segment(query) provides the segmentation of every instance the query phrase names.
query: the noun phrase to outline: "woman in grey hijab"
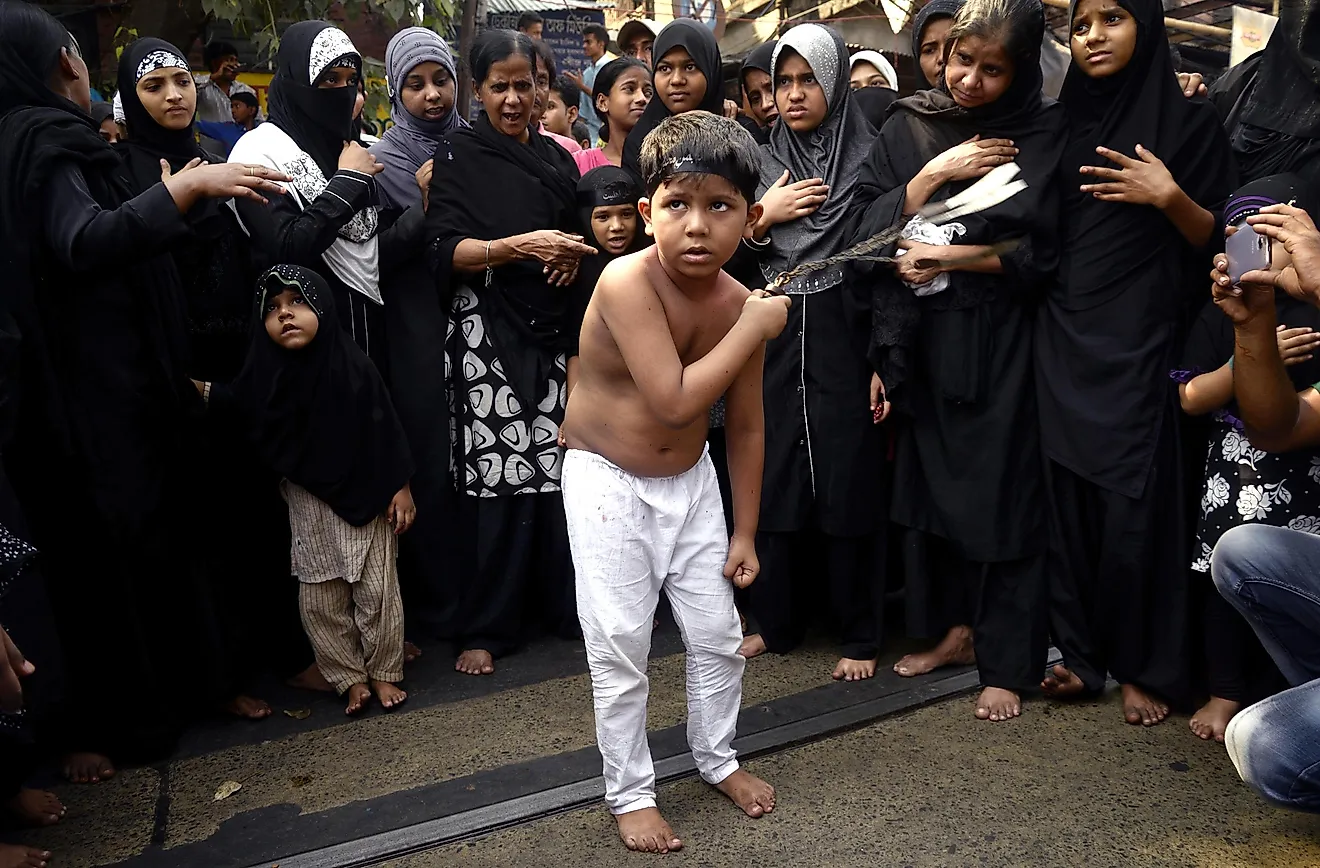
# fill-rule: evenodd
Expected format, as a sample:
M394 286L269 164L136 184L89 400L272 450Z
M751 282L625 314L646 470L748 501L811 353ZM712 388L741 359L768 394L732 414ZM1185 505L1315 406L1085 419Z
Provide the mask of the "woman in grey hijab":
M789 283L783 288L794 297L786 330L767 345L764 388L766 408L764 497L757 543L764 571L751 591L751 608L761 628L744 642L744 655L789 651L801 641L806 627L801 615L814 607L797 604L797 590L809 576L795 574L794 564L824 564L830 601L841 632L841 657L833 677L854 681L874 675L879 640L886 498L883 491L881 430L872 424L867 397L872 373L866 355L870 327L868 287L857 285L842 268L832 268ZM762 152L761 186L766 215L755 229L762 250L761 269L767 280L803 262L830 256L849 246L852 192L876 134L855 102L848 77L849 57L842 37L830 28L814 23L793 27L778 42L772 63L778 119Z
M429 167L438 147L447 153L447 134L468 125L455 107L456 67L446 41L430 30L413 26L397 33L388 44L385 60L393 124L370 150L385 168L375 179L381 197L382 220L392 228L382 234L382 292L388 299L385 309L389 359L387 382L416 464L412 487L420 518L414 532L400 538L399 571L409 634L447 639L458 590L450 586L459 575L447 528L453 525L452 485L449 475L449 418L444 365L448 298L441 298L425 260L425 196L422 184L429 186Z
M424 201L416 173L433 157L439 140L454 129L468 125L455 108L456 68L448 44L436 33L421 27L410 27L399 32L388 43L385 59L388 91L390 96L392 125L371 151L386 168L376 179L383 208L403 210Z

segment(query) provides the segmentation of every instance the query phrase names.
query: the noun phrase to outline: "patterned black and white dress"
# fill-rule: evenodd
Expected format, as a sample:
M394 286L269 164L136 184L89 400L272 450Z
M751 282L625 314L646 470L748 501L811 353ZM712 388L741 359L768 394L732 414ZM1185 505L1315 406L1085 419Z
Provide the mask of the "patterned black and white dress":
M1254 446L1246 436L1234 402L1214 414L1213 432L1208 447L1191 569L1208 575L1214 547L1225 532L1241 524L1257 523L1320 534L1320 453L1308 450L1272 454ZM1182 370L1172 372L1175 380L1186 383L1196 376L1218 369L1232 357L1234 346L1232 323L1212 303L1204 310L1189 336ZM1307 326L1320 330L1320 313L1309 305L1279 299L1278 321L1292 327ZM1320 363L1314 360L1287 368L1294 385L1299 392L1320 381Z
M453 478L467 495L483 497L559 492L563 452L556 442L566 403L566 361L563 353L555 355L552 371L535 406L524 406L510 381L490 336L480 297L466 284L456 288L447 335L446 382L450 384L451 441L454 445Z

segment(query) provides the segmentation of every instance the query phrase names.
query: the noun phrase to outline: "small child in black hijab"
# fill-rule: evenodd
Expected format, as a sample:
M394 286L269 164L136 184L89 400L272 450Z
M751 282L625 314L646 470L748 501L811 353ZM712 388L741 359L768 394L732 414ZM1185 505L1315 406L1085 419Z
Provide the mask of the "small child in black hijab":
M406 438L379 372L343 329L321 325L337 322L332 293L321 275L300 266L276 265L259 279L254 335L245 365L232 385L216 390L215 404L236 410L259 455L281 476L293 536L292 567L299 580L301 616L323 675L341 694L348 693L347 714L361 712L374 692L387 710L403 702L408 695L396 686L404 674L403 612L396 567L397 537L413 524L416 512L408 482L414 470ZM201 384L206 397L212 384Z

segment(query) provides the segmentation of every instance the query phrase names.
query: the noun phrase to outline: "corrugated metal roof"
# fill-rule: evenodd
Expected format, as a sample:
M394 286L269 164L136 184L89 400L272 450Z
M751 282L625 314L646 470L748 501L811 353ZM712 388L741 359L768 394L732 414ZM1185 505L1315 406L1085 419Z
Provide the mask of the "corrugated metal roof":
M602 10L615 8L615 2L592 2L592 0L486 0L487 12L502 13L542 12L569 9L597 9Z

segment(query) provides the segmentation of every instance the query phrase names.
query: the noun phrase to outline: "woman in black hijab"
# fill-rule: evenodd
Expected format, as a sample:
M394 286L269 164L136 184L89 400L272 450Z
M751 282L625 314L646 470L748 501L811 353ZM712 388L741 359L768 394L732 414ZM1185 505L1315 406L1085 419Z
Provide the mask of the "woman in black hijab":
M773 40L758 46L749 53L742 66L739 77L744 100L743 108L736 119L753 137L760 144L765 145L769 140L770 127L779 116L775 105L772 60L777 42Z
M288 194L264 206L240 201L238 211L252 238L258 265L293 264L315 269L331 287L342 326L379 367L385 368L383 300L380 291L380 252L378 199L374 177L383 167L359 144L353 123L363 58L343 31L324 21L303 21L293 25L283 34L268 97L269 120L243 136L230 154L229 161L255 163L283 171L292 178Z
M228 671L235 693L258 672L270 666L286 677L307 667L312 658L296 627L287 570L288 536L281 521L284 511L273 477L256 462L226 418L211 413L197 426L192 450L206 459L198 464L194 487L198 497L197 525L206 529L206 542L195 547L209 580L222 648L216 650L218 670ZM250 338L250 287L254 282L250 243L231 207L220 200L206 199L184 214L189 232L169 249L188 308L189 376L198 381L231 380L243 364ZM139 194L159 182L165 163L171 173L183 172L198 161L222 165L226 160L198 146L193 123L197 91L183 53L165 41L148 37L129 44L120 57L118 87L131 139L119 145L132 192ZM255 719L270 716L268 705L241 694L227 706L234 713Z
M1278 7L1278 21L1267 47L1227 72L1216 83L1209 94L1228 130L1241 181L1245 183L1278 173L1295 172L1313 186L1320 182L1320 9L1310 0L1282 0Z
M721 90L722 70L720 50L712 31L703 24L693 19L674 19L663 28L652 47L654 95L638 123L629 134L624 147L622 164L640 184L642 179L639 158L642 140L664 119L686 111L702 110L721 115L724 103Z
M1036 333L1038 386L1051 518L1051 613L1053 637L1066 663L1045 680L1044 689L1055 695L1101 690L1109 673L1123 686L1126 720L1151 726L1167 715L1167 702L1187 699L1188 588L1185 555L1191 540L1181 462L1179 408L1167 373L1176 366L1185 329L1204 297L1204 260L1221 241L1217 213L1235 184L1232 154L1213 108L1202 98L1186 98L1177 84L1163 23L1164 7L1153 0L1081 0L1071 8L1073 62L1060 92L1069 123L1069 144L1061 167L1063 246L1060 275L1040 309Z
M282 174L244 165L203 166L173 176L135 196L124 180L123 164L90 119L87 69L70 34L45 12L28 3L2 3L0 11L0 261L5 277L3 301L22 334L21 418L5 460L31 523L34 544L41 550L66 656L72 702L65 743L81 751L66 762L66 775L83 782L114 774L108 755L141 759L169 752L183 715L213 697L214 675L189 654L206 629L199 583L191 578L196 527L190 527L189 422L201 401L188 377L186 307L176 268L167 253L188 235L186 215L202 197L278 196Z
M1045 19L1039 0L972 0L959 12L951 33L943 87L898 101L862 170L855 199L864 209L855 241L873 235L932 201L955 195L995 166L1016 159L1028 189L998 206L939 228L914 219L905 233L904 254L894 272L861 266L874 274L871 347L873 408L878 421L892 409L902 417L896 456L892 520L927 535L945 563L932 569L964 602L949 623L974 623L976 660L985 689L977 703L977 718L1003 721L1019 714L1022 692L1037 687L1046 649L1044 594L1045 548L1037 416L1032 386L1030 309L1035 296L1052 280L1058 256L1056 171L1064 140L1063 108L1041 96L1040 54ZM1015 250L995 256L983 247L1012 239L1021 242ZM978 257L954 266L938 265L939 260Z
M965 0L929 0L916 15L911 25L913 56L924 79L930 87L939 87L945 60L945 41L953 20L964 4Z
M563 454L556 443L566 401L567 356L575 353L582 315L573 293L582 258L598 251L582 242L576 199L577 168L571 155L529 126L535 95L535 52L529 37L511 31L489 30L478 36L469 61L484 109L471 129L455 130L440 141L427 209L427 239L439 292L453 295L448 356L455 427L453 438L456 483L460 488L460 530L455 540L467 547L456 560L464 572L457 670L478 676L494 672L493 658L512 652L525 640L524 615L539 612L555 631L569 631L576 623L571 565L559 480Z
M579 180L576 190L580 221L586 242L596 247L598 252L582 259L578 280L578 295L583 313L601 273L612 260L645 247L648 239L643 231L636 207L643 193L630 174L620 167L604 166L590 170Z

